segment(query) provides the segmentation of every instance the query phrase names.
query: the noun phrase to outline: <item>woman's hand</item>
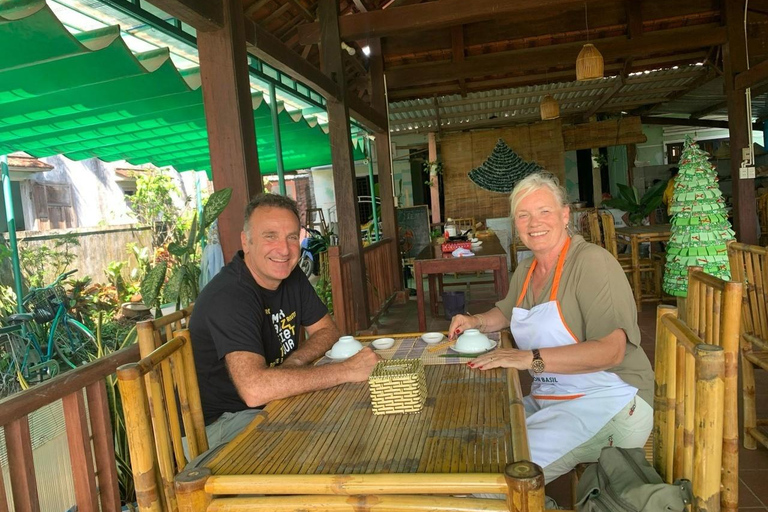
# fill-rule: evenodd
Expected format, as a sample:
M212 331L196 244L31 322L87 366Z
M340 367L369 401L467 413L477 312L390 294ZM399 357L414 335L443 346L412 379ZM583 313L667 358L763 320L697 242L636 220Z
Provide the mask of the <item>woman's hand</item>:
M457 314L452 318L448 333L450 339L455 339L467 329L479 328L480 323L476 315Z
M527 351L509 348L500 348L482 355L472 360L468 364L471 368L483 370L487 370L495 368L514 368L518 370L527 370L531 368L533 357L532 351Z

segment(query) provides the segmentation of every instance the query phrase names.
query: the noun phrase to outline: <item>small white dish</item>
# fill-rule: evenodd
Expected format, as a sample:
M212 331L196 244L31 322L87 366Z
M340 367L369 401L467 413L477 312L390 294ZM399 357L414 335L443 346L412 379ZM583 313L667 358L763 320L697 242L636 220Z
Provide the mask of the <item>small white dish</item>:
M361 343L352 336L342 336L331 348L329 352L331 358L339 360L348 358L360 351L363 347Z
M338 357L334 357L331 350L328 350L325 354L325 356L334 361L342 361L347 359L352 356Z
M493 340L490 340L491 345L487 348L479 350L464 350L457 347L457 343L453 343L448 347L455 352L463 354L481 354L492 350L497 347L497 342Z
M380 338L372 341L372 346L376 349L383 350L391 348L394 344L395 340L392 338Z
M473 237L472 239L471 237L471 241L472 243L476 243L478 242L478 238L477 237Z
M444 336L442 333L436 332L428 332L421 335L421 339L428 344L434 344L438 343L443 340Z

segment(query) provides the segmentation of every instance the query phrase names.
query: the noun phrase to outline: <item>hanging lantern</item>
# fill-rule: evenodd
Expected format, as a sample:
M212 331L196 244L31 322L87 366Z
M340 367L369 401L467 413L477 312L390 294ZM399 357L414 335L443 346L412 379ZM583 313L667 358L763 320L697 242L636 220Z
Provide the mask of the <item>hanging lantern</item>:
M560 112L559 105L556 99L548 93L547 95L543 97L540 103L540 112L542 120L549 120L556 119L560 116Z
M593 44L588 43L584 45L577 58L576 65L576 75L577 81L596 79L604 77L604 61L602 55Z

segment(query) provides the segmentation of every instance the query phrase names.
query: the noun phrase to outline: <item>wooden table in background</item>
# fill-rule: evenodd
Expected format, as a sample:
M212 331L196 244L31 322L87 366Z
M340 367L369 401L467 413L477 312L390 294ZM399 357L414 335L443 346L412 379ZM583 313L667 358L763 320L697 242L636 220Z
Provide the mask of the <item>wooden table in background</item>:
M617 238L629 243L631 249L632 263L632 267L633 291L638 312L642 311L642 301L641 278L639 266L640 255L639 248L641 243L650 242L668 242L671 236L671 224L655 224L657 225L620 227L615 229Z
M448 273L471 272L493 270L494 274L493 282L497 296L499 300L505 297L508 291L509 281L507 262L507 254L496 235L491 234L477 237L484 243L479 247L472 249L476 256L456 258L449 253L441 253L441 244L433 244L425 248L414 260L414 275L417 294L417 304L419 328L422 332L426 330L426 319L423 284L423 276L427 275L429 279L430 302L433 313L437 314L438 290L437 279L442 280L442 274Z
M455 498L451 494L506 493L505 468L510 463L529 460L525 417L517 371L500 369L485 371L474 370L463 364L425 365L428 396L423 411L413 414L373 415L367 382L351 383L270 403L249 426L201 468L185 471L175 478L179 503L200 500L190 510L205 510L212 500L222 511L229 504L260 506L256 510L295 508L309 509L351 499L372 499L383 506L404 500L425 507L440 503L450 509L475 502L473 498ZM508 334L502 334L502 346L511 346ZM213 495L271 495L228 498ZM499 501L499 510L506 510L505 501Z

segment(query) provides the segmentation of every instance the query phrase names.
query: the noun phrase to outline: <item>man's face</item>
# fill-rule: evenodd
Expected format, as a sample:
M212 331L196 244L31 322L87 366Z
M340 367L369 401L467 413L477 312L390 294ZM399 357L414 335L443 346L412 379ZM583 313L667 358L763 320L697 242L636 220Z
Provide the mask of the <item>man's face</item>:
M294 213L287 209L263 206L255 209L252 213L250 219L248 237L245 232L241 233L241 240L246 264L259 285L265 288L274 290L278 287L281 281L288 277L297 264L300 254L300 229L299 222Z

